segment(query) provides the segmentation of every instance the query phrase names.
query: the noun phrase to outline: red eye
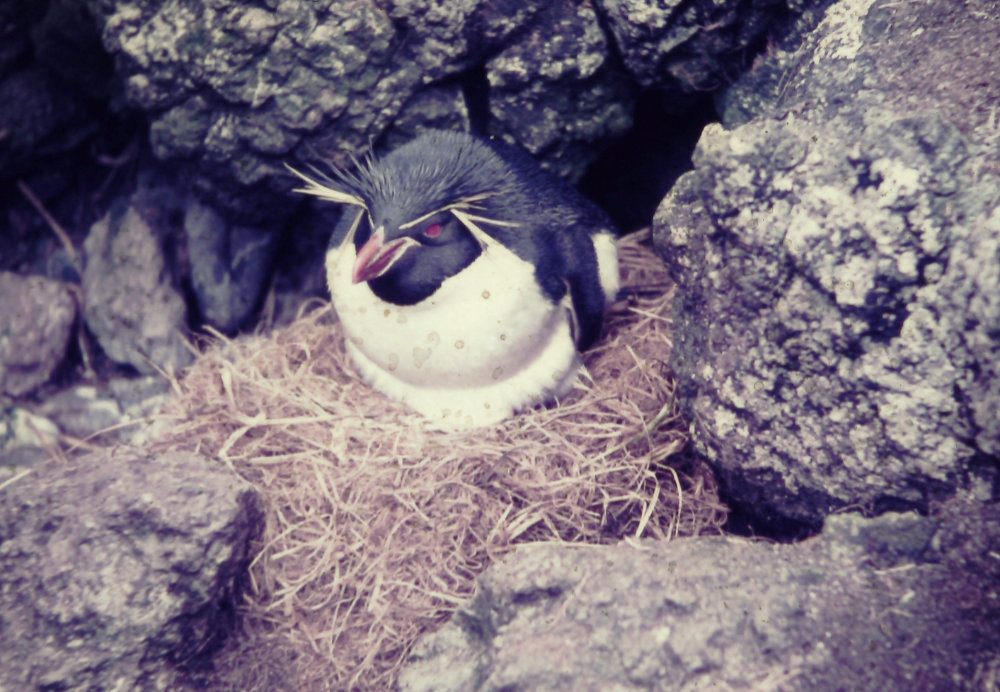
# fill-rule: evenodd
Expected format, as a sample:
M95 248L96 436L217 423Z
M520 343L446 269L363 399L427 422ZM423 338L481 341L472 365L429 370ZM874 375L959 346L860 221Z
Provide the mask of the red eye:
M443 225L435 223L430 225L425 229L424 234L429 237L433 238L439 236L443 230Z

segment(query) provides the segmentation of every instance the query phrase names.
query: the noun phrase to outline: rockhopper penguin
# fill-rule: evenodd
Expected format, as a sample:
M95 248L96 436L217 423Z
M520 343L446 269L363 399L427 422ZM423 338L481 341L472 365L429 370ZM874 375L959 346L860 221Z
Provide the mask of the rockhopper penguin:
M362 377L376 388L450 428L493 424L524 408L565 395L572 388L580 362L578 351L589 347L599 335L606 305L615 299L619 284L617 253L610 219L568 184L543 170L527 153L498 141L455 132L431 131L377 159L369 155L351 171L296 173L306 185L296 191L348 206L335 232L325 260L329 290L347 339L347 348Z

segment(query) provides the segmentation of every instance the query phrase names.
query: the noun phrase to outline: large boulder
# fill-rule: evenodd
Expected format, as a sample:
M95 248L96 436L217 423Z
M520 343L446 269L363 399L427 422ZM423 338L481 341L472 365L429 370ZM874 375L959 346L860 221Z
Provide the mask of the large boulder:
M696 93L717 90L745 67L747 56L755 51L764 39L775 40L784 33L785 25L795 19L812 24L830 0L780 0L776 2L755 2L751 0L662 0L658 2L647 0L597 0L606 23L627 68L640 85L662 90L670 102L684 102L684 97Z
M259 534L262 513L257 495L226 468L197 455L174 452L156 456L123 451L97 453L66 463L47 463L0 486L0 644L5 656L0 671L0 689L177 689L178 680L194 679L206 668L233 628L251 554L251 541Z
M934 520L911 512L868 519L855 515L831 516L822 535L797 545L778 544L728 537L702 537L601 548L543 544L519 548L480 576L477 594L441 630L420 641L399 681L404 692L479 692L563 690L592 691L743 689L836 690L988 689L1000 672L1000 520L1000 508L956 499Z
M389 132L397 119L407 122L433 102L431 122L466 122L472 109L483 126L494 98L476 90L495 83L500 91L498 111L506 114L498 126L505 135L520 139L559 171L576 176L596 155L596 146L629 127L632 94L612 68L613 56L589 2L577 8L550 3L471 0L442 4L431 1L331 3L319 5L302 0L244 6L216 0L198 3L163 3L156 0L92 1L88 3L102 28L105 47L115 56L129 103L150 116L152 148L160 158L186 159L197 164L199 186L212 203L253 219L280 217L281 202L292 181L280 164L291 159L328 155L336 165L350 165L348 154L360 152ZM523 114L545 88L558 95L558 107L538 123L510 122L511 113ZM251 196L229 194L234 182L258 190ZM467 105L466 92L476 92L474 109ZM565 136L555 142L557 123Z
M694 156L695 169L681 178L655 214L654 237L679 288L673 365L691 424L695 448L716 466L731 500L758 515L776 514L815 524L836 507L855 503L876 510L927 506L928 501L967 486L987 498L996 493L1000 453L1000 183L995 153L999 138L989 111L1000 95L1000 19L971 3L962 6L942 0L918 4L855 0L837 4L797 52L773 54L723 101L731 129L707 128ZM948 73L946 83L931 77ZM961 81L958 103L954 79Z

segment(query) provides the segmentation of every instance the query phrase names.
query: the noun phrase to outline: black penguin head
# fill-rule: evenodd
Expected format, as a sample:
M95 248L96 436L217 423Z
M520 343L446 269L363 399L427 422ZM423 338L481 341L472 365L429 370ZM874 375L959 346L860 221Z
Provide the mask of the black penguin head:
M481 223L517 226L504 219L498 203L515 183L509 167L483 142L467 134L436 131L423 135L379 159L369 156L356 164L353 173L333 172L333 178L315 170L318 180L292 170L309 185L299 191L362 209L346 241L354 244L357 257L353 270L353 282L367 281L374 293L387 302L410 306L432 295L446 279L468 267L493 240L477 226Z
M358 229L353 240L357 256L354 266L352 280L356 283L367 281L373 292L387 302L402 305L410 305L420 302L434 293L448 277L453 276L471 264L481 252L480 244L467 229L452 215L446 212L434 215L402 230L396 226L386 233L387 224L378 224L373 232L367 222L366 229Z

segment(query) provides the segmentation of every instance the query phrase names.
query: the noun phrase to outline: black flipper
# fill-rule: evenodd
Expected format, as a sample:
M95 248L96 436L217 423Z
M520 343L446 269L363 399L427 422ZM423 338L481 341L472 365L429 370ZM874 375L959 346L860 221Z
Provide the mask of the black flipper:
M561 300L568 286L570 293L578 332L574 336L578 350L582 351L594 343L600 335L605 307L605 296L600 281L596 252L588 229L573 226L548 235L552 246L542 251L536 270L537 279L545 294L554 302Z

